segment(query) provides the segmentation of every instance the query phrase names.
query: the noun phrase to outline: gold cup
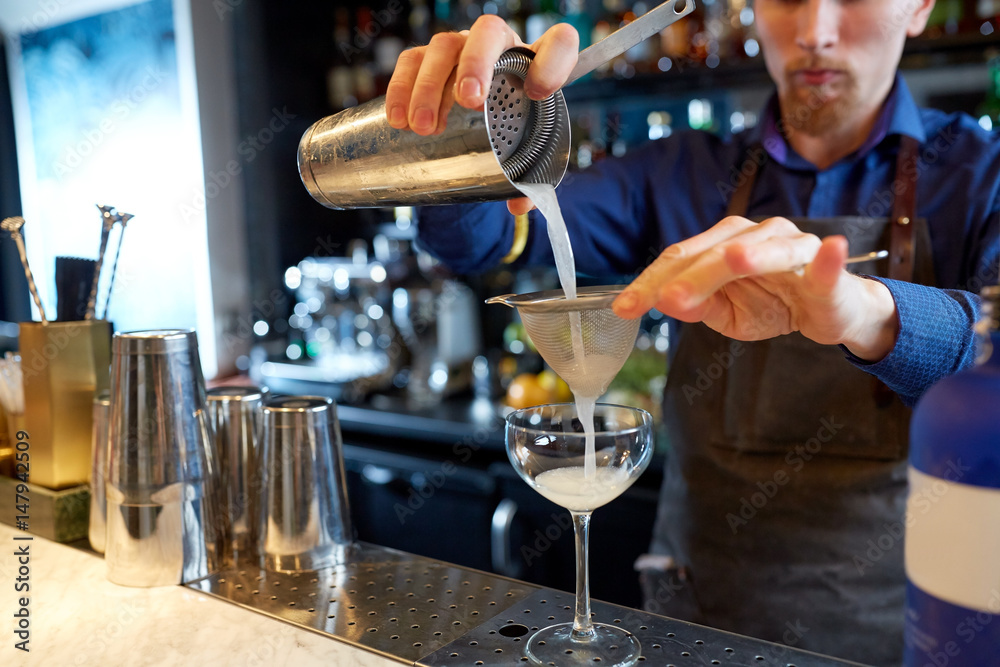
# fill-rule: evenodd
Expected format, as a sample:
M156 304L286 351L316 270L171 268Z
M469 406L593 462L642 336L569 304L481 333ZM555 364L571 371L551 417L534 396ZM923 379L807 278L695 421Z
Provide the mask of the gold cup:
M91 444L93 417L93 400L96 392L110 389L110 324L103 320L82 321L38 323L28 322L20 324L19 339L25 403L24 428L30 439L30 464L29 481L52 489L58 489L85 483L89 480L91 464Z

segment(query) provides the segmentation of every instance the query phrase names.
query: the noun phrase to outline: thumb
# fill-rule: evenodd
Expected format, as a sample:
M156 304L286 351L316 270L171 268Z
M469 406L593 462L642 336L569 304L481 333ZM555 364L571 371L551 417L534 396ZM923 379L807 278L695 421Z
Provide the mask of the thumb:
M837 235L824 238L820 247L814 259L805 269L805 277L808 283L816 293L824 295L830 294L836 287L845 267L848 254L848 242L844 236Z

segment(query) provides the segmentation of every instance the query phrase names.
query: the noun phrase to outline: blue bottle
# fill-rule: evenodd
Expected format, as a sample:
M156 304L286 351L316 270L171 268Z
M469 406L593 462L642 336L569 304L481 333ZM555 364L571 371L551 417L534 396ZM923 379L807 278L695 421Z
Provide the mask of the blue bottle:
M980 667L1000 664L1000 286L984 288L982 316L976 327L979 350L977 366L945 378L929 389L919 402L912 417L905 551L907 582L904 663L907 667Z

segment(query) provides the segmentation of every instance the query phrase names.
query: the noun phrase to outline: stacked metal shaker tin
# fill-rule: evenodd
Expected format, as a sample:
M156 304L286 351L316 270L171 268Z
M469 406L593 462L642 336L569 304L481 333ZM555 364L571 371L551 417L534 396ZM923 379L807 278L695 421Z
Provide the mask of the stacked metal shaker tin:
M161 330L115 334L112 345L111 394L95 399L95 413L90 540L94 549L105 553L108 579L121 585L158 586L193 582L238 562L276 571L316 570L342 562L353 539L347 500L340 431L334 402L324 397L271 396L256 387L228 386L206 391L200 363L196 332L188 330Z

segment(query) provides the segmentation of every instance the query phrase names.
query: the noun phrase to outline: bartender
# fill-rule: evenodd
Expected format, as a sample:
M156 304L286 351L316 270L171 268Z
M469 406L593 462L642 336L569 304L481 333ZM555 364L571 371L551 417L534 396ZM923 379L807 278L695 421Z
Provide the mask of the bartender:
M670 446L651 550L666 567L643 573L650 610L715 627L866 663L895 665L901 658L904 591L903 534L910 407L935 380L973 363L979 287L996 282L1000 245L1000 141L967 116L918 108L897 70L905 39L922 33L934 0L756 0L755 13L765 63L777 89L755 127L725 140L697 131L680 132L570 177L557 189L578 265L595 274L641 274L613 305L618 314L632 319L655 307L681 324L672 348L664 411ZM387 93L388 122L424 135L439 132L452 101L469 108L481 108L497 56L521 40L496 16L482 16L468 32L443 34L401 56ZM512 259L517 264L552 264L543 217L532 211L527 230L508 214L526 212L532 204L520 201L424 209L418 233L422 244L456 272L474 272ZM568 25L555 25L531 47L537 54L526 80L528 96L540 100L559 88L575 63L579 39ZM887 248L890 258L846 269L847 256Z

